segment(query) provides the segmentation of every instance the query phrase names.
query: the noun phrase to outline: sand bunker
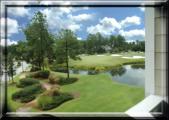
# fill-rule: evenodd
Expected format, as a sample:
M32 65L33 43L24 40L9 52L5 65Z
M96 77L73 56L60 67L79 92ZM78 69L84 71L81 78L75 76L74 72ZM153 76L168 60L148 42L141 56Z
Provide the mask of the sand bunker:
M143 56L133 56L133 58L146 58Z
M146 58L142 56L134 56L132 57L123 57L121 58L130 59L137 59Z
M110 55L113 56L121 56L123 55L115 54Z
M106 56L104 55L96 55L99 56Z

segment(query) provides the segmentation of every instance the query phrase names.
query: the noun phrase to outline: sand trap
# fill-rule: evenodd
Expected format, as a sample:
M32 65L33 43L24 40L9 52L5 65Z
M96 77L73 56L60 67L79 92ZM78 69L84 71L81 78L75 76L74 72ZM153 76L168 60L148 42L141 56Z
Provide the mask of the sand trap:
M133 59L133 57L122 57L120 58L129 59Z
M133 58L144 58L146 57L140 56L133 56Z
M104 55L96 55L99 56L106 56Z
M120 58L131 59L137 59L146 58L142 56L134 56L132 57L122 57Z
M121 56L123 55L115 54L110 55L113 56Z

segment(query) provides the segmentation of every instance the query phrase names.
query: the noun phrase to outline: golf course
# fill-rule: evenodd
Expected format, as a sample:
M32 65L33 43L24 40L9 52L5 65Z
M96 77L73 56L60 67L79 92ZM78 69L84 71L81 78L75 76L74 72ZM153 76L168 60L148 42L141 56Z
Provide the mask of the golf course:
M144 98L144 88L139 87L120 83L114 80L112 80L110 76L104 73L101 73L93 75L70 74L70 78L77 78L78 80L69 84L51 84L48 78L36 78L44 88L43 92L37 95L33 102L32 101L24 103L17 100L12 100L12 95L23 88L18 87L17 85L21 79L23 79L34 72L25 71L18 75L14 79L15 83L11 83L9 80L8 87L8 107L9 111L26 112L40 112L44 111L57 112L123 112L125 111L139 102ZM126 64L144 64L144 53L131 52L129 53L121 53L114 55L109 54L95 55L82 56L80 61L70 60L70 67L76 66L76 69L81 67L85 68L98 67L103 67L112 66L110 67ZM38 105L38 101L39 97L43 95L47 91L51 91L54 86L56 89L56 86L58 87L60 92L65 93L70 93L73 97L73 99L67 101L61 104L54 108L48 110L44 110ZM55 72L50 70L50 74L54 75L56 77L66 77L66 73L59 72ZM131 58L134 56L143 56L136 59ZM127 56L129 58L123 58ZM45 101L49 103L49 100Z
M54 20L52 24L55 28L51 29L49 24L53 19L53 15L50 20L46 14L50 10L58 11L53 8L48 9L44 8L37 8L29 19L18 22L19 27L23 25L23 29L17 31L20 37L12 37L11 40L16 39L6 46L2 45L2 56L3 64L2 77L4 83L6 76L7 88L6 96L7 98L7 111L10 112L22 113L27 112L42 113L77 112L124 112L144 99L145 79L145 42L144 37L137 37L130 39L125 35L134 36L141 33L138 31L126 32L121 30L128 26L128 19L134 19L132 17L127 17L120 21L119 22L116 27L114 25L115 19L104 16L94 23L96 28L88 24L88 27L81 27L84 25L80 19L80 21L67 14L67 13L56 15L54 17L63 16L58 20ZM65 20L64 24L60 24L65 19L74 21L69 24ZM76 32L81 28L85 29L85 31ZM139 22L139 20L135 15L134 18ZM80 26L78 27L75 23L75 20ZM145 35L142 31L141 35ZM59 26L54 26L58 24L59 22ZM88 11L85 8L84 11ZM114 32L118 30L120 32ZM115 28L110 28L114 26Z

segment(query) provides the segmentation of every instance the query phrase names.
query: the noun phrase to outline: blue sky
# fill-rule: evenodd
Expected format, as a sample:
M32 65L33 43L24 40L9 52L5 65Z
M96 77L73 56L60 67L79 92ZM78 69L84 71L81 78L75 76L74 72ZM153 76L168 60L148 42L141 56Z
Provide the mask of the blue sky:
M144 18L144 8L134 7L82 7L76 8L78 7L60 7L46 8L48 7L42 8L35 8L31 7L29 8L20 7L16 7L12 8L8 8L8 41L12 43L15 43L20 40L24 40L26 38L21 30L21 28L25 28L32 18L34 16L35 12L40 11L47 16L46 17L48 24L49 31L56 35L58 31L62 28L71 29L75 33L79 40L84 40L86 39L88 34L94 34L98 32L100 32L103 36L107 36L120 34L124 36L128 42L139 40L144 40L145 33ZM3 21L3 18L1 18L1 21Z

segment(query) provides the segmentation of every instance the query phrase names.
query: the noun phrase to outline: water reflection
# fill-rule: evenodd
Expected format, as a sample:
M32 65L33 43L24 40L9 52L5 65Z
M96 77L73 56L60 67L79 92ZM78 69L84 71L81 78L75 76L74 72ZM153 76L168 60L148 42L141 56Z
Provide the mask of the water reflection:
M144 87L145 75L145 65L141 64L137 65L125 65L121 67L117 67L110 70L109 71L99 72L92 70L77 70L71 69L68 71L72 74L90 75L95 75L100 73L104 73L108 74L112 77L112 81L113 80L123 83L136 86L143 87Z
M112 68L114 69L110 70L110 74L113 76L118 75L120 76L124 74L126 71L125 67L118 67L116 68Z
M140 87L144 87L145 75L145 70L141 68L136 67L133 69L134 68L130 65L127 65L123 67L127 70L126 71L123 75L118 75L112 76L112 79L119 82L127 84L136 86Z
M134 64L130 66L134 69L140 69L138 68L142 69L145 69L145 64Z

